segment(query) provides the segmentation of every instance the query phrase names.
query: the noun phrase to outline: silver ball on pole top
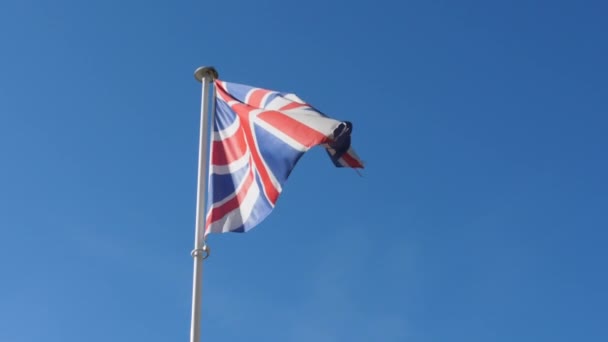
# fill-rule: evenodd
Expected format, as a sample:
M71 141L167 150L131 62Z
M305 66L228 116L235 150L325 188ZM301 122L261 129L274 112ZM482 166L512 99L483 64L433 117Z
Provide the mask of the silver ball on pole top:
M211 77L212 80L218 79L218 75L219 76L217 71L214 67L210 66L209 67L205 66L201 66L195 70L194 75L195 79L199 81L200 82L202 82L203 78L206 77Z

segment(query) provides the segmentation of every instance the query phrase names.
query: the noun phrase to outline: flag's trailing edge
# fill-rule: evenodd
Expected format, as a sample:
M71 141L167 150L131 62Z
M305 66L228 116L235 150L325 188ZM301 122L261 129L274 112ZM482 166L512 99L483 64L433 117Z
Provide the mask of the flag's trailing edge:
M324 146L335 165L339 167L363 168L363 164L350 146L352 124L346 121L342 122L329 118L293 94L284 93L216 80L214 85L216 90L215 111L210 147L208 208L207 213L205 234L227 232L243 232L252 228L263 220L273 209L285 182L300 157L311 148L317 145Z

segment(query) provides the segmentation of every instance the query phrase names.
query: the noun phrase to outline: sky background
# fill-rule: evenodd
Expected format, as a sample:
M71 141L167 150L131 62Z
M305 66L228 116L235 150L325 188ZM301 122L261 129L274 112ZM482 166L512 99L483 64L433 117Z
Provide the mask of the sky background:
M354 122L353 145L367 165L362 178L351 170L334 168L321 148L306 153L292 174L272 215L248 234L210 235L211 255L204 268L202 341L506 341L607 341L608 297L608 157L608 62L608 5L603 1L326 1L75 1L3 0L0 4L0 342L52 341L187 341L189 336L200 95L200 85L191 75L200 65L214 65L223 80L295 93L329 115Z

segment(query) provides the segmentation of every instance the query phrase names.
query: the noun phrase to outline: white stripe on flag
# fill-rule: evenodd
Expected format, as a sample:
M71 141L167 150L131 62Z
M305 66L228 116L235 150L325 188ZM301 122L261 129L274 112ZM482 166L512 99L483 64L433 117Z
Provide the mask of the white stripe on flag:
M235 172L248 165L251 155L248 149L247 151L242 157L235 161L227 165L211 165L211 172L215 174L222 175L231 173Z
M337 120L323 116L322 116L317 112L300 108L296 109L281 111L281 113L315 130L324 135L329 137L333 137L333 131L339 126L341 122Z
M213 132L213 140L216 141L221 141L222 139L226 139L230 137L236 133L240 127L240 121L238 117L238 115L232 124L222 130Z

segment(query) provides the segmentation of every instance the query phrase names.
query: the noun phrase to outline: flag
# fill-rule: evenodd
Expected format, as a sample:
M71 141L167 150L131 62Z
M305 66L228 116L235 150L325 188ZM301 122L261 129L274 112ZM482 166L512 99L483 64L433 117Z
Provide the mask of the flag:
M363 164L350 146L351 141L352 124L347 121L340 121L330 118L303 101L294 94L285 93L215 80L216 97L210 147L208 189L208 207L204 234L226 232L244 232L259 224L273 209L282 190L282 186L301 156L312 147L322 144L335 165L339 167L363 168Z

